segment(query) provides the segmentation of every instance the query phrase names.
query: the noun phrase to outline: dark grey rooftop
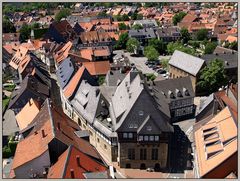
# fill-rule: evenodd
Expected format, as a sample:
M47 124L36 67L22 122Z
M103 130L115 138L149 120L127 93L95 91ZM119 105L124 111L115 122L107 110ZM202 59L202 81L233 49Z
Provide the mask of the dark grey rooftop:
M9 109L10 110L7 110L3 116L3 125L2 123L3 129L3 133L2 131L3 136L15 135L15 133L19 131L19 128L16 121L14 112L13 111Z
M68 59L63 60L61 64L59 65L57 70L56 73L58 79L58 83L59 82L62 89L67 85L73 75L74 71L74 66L71 61L70 58L66 58Z
M111 86L116 86L121 83L121 82L125 77L126 75L119 70L110 70L107 74L105 79L106 83L106 85Z
M160 37L179 37L181 36L180 31L181 30L177 27L161 27L163 28L159 28L156 30L156 34Z
M139 37L143 37L147 39L156 38L156 35L153 29L151 28L144 28L146 29L135 30L131 29L131 31L130 29L128 33L130 37L137 37L135 38Z
M223 62L225 69L237 68L238 66L238 53L236 52L234 53L218 54L207 54L202 56L201 58L205 60L207 64L207 65L212 61L215 59L219 59L219 60L223 61Z
M107 172L107 171L103 172L88 172L90 173L87 172L82 174L84 175L86 179L95 179L93 178L98 179L108 179L109 178Z
M152 88L152 91L155 99L158 105L158 108L169 117L170 117L169 103L170 103L177 100L189 98L193 98L195 95L193 90L191 81L190 77L181 77L183 78L170 79L158 81L154 81L154 84L153 84L149 86L150 92Z

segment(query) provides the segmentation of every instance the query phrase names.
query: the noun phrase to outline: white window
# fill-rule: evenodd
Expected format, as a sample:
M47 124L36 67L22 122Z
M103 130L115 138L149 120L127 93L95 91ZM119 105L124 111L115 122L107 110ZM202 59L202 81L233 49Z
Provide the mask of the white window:
M148 136L144 136L144 141L148 141Z
M150 131L152 130L152 127L151 126L147 126L147 130Z
M134 124L134 128L138 128L138 125L136 124Z
M127 133L123 133L123 138L127 138L128 136L128 134Z
M144 114L144 112L143 111L139 111L139 116L143 116Z
M133 128L135 126L133 124L129 124L129 128Z
M159 136L155 136L155 141L159 141Z
M154 141L154 136L150 136L150 141Z
M128 138L133 138L133 133L128 133Z
M143 136L139 136L138 139L138 141L143 141Z

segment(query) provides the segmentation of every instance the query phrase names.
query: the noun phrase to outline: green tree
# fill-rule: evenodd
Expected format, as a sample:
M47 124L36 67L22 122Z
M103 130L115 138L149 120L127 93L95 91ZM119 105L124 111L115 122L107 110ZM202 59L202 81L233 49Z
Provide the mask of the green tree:
M98 14L99 17L108 17L107 13L104 11L100 12Z
M204 92L211 93L217 91L220 87L225 85L227 82L226 74L225 73L223 61L216 59L214 60L212 60L209 65L204 68L200 71L200 78L198 83L197 84L197 89Z
M118 26L119 26L119 30L125 30L129 29L129 25L128 27L125 23L119 23Z
M161 61L160 61L163 68L168 70L169 60L167 59L161 59Z
M31 29L36 29L40 28L40 24L36 22L31 25Z
M208 30L206 29L202 29L198 30L196 34L196 38L198 41L202 41L206 39L208 39Z
M137 16L137 20L142 20L143 19L143 15L140 13L138 13Z
M142 20L143 19L143 15L140 13L134 12L131 16L131 20Z
M143 29L143 26L139 24L134 24L132 27L132 29L136 30Z
M182 12L178 13L174 15L172 21L173 19L173 23L176 27L177 23L181 22L181 21L184 17L185 15L186 17L186 13L185 12Z
M207 54L212 54L215 49L217 45L217 43L215 42L208 42L205 47L204 53Z
M129 38L129 39L126 44L126 48L128 52L136 54L136 51L139 49L140 45L139 41L135 38Z
M129 21L129 16L125 14L123 15L122 16L122 21Z
M167 46L167 51L169 54L173 54L174 51L177 50L184 52L191 55L195 55L195 49L185 46L179 42L170 42Z
M63 18L65 18L71 14L71 13L70 9L66 8L65 8L61 10L56 14L55 19L57 21L59 21Z
M129 38L128 35L128 33L122 33L119 37L119 38L115 46L115 49L126 49L126 45Z
M166 53L166 43L163 42L163 40L154 39L150 39L148 42L149 47L150 46L152 46L158 51L159 55L160 53L161 55Z
M229 44L229 48L234 50L238 51L238 42L235 41Z
M183 44L189 43L187 42L191 39L190 32L189 34L188 29L184 28L182 28L180 32L181 34L181 39Z
M2 25L3 27L3 33L15 33L16 32L16 28L15 28L13 23L9 20L9 18L5 16L3 19Z
M158 60L159 54L157 50L152 46L148 46L144 48L144 56L148 58L148 61L154 61Z
M31 27L29 25L25 24L23 24L20 30L20 37L22 41L27 41L25 40L29 39L31 31Z

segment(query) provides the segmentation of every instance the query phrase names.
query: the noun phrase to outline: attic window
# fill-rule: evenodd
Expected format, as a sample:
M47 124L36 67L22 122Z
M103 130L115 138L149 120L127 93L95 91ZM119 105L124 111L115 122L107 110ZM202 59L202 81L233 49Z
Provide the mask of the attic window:
M184 95L186 96L190 96L188 89L184 88L183 89Z
M152 127L151 126L147 126L147 131L151 131L152 129Z
M169 96L172 100L174 97L174 96L173 92L169 90L168 93Z
M144 114L144 112L142 110L138 112L139 116L143 116Z
M178 97L182 97L182 94L180 90L176 89L177 98Z

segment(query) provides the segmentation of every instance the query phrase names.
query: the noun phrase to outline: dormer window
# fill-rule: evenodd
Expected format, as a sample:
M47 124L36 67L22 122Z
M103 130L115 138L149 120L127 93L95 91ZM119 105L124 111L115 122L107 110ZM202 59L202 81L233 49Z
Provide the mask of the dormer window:
M177 97L182 97L182 94L180 90L178 89L176 89L176 93Z
M184 88L183 87L183 92L185 96L189 96L190 95L188 89Z
M174 99L174 95L172 91L171 92L169 89L168 94L171 99Z
M147 131L152 131L152 127L151 126L147 126Z
M142 110L138 112L139 116L143 116L144 114L144 112Z

